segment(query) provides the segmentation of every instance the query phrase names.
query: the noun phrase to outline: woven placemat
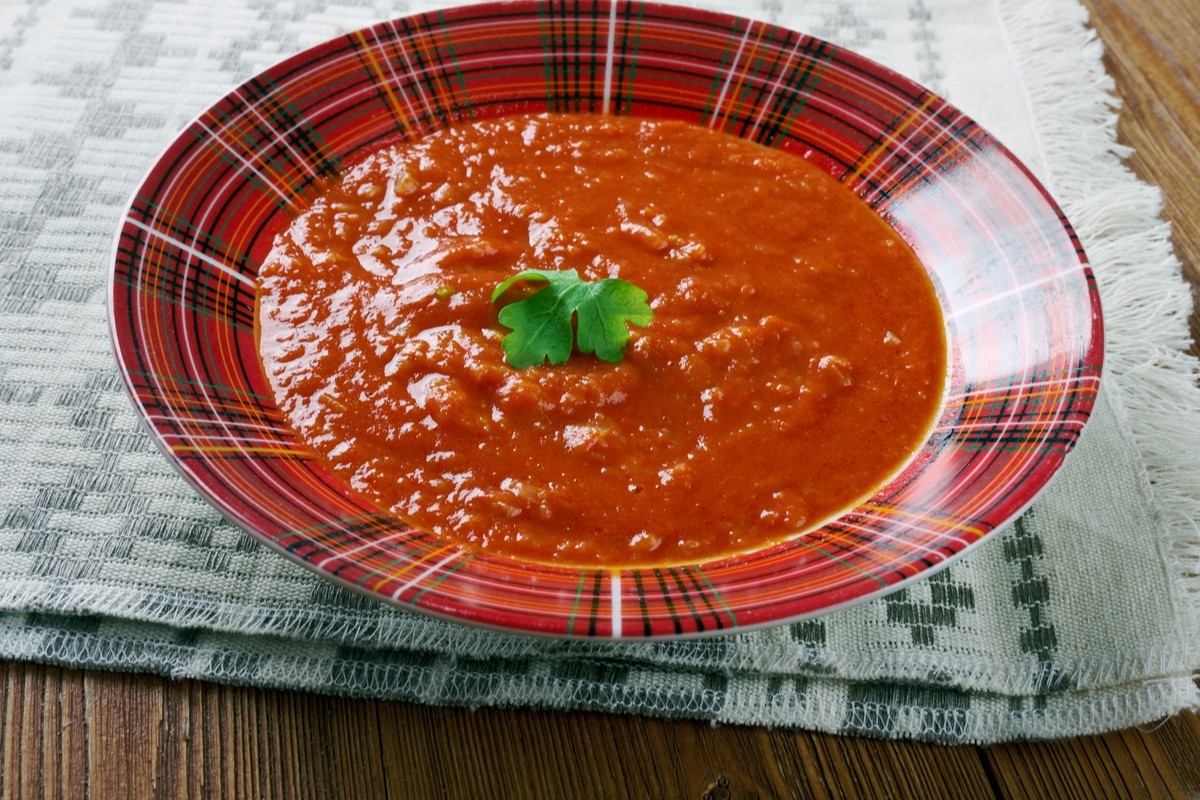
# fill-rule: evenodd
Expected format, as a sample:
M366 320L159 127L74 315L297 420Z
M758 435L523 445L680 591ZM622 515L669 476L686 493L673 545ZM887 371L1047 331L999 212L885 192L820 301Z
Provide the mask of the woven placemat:
M133 187L178 130L231 87L292 52L363 25L449 3L293 2L246 4L232 0L9 0L0 13L0 282L0 657L442 704L580 708L958 742L1073 735L1142 723L1199 703L1192 676L1200 661L1196 566L1200 561L1200 396L1196 362L1184 354L1190 299L1160 220L1158 191L1139 183L1121 164L1110 85L1082 9L1072 0L1004 0L984 7L972 0L812 0L799 9L776 0L708 2L704 6L803 30L874 58L930 86L991 130L1039 175L1068 213L1093 262L1107 312L1107 371L1096 413L1059 479L1020 520L948 569L884 599L796 625L699 641L610 644L522 637L450 624L383 606L330 585L268 551L220 517L162 460L132 410L109 350L105 303L112 237Z

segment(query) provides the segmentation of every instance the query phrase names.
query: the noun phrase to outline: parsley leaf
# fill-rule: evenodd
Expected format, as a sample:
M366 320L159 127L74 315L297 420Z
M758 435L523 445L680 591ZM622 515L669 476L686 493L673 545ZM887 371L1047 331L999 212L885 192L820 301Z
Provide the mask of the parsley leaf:
M494 303L517 281L546 281L547 285L530 296L506 306L499 313L499 323L511 329L502 342L508 364L516 369L544 364L547 358L552 365L561 365L569 359L573 343L581 353L590 353L607 362L619 362L630 336L628 325L647 326L654 315L647 302L647 293L630 282L614 278L586 282L572 269L559 271L527 270L510 277L496 286L491 298Z

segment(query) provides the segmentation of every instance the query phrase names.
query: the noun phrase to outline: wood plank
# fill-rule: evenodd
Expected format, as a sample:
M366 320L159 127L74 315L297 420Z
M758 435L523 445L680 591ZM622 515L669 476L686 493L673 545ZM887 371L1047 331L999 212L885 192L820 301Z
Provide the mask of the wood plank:
M185 684L164 683L158 690L166 693L163 723L163 744L158 755L159 784L162 795L181 799L214 796L205 768L209 763L200 736L203 728L195 719L193 703L190 698L190 687ZM155 691L153 681L148 679L138 691Z
M85 773L88 796L134 798L153 796L158 779L158 765L164 708L161 680L138 675L86 671L83 675L84 699L82 721L87 731L87 766Z
M1179 798L1200 796L1200 715L1181 713L1158 725L1142 730L1131 729L1098 736L1044 743L1014 743L994 746L985 750L985 757L1002 797L1015 799L1052 797L1073 798L1095 797L1098 787L1108 787L1113 797Z
M0 743L0 797L63 797L72 795L86 771L86 734L83 711L83 673L46 666L5 664L0 682Z
M359 798L394 796L383 768L376 703L191 681L172 682L156 676L77 671L13 662L4 664L0 695L0 797L142 797L207 798L212 796L282 798L345 796Z
M388 797L388 783L379 749L375 705L368 702L192 681L165 682L157 690L163 694L167 711L162 762L162 797L198 798L218 796L290 799L294 798L342 796L359 798ZM157 691L148 683L138 691Z
M787 732L740 726L714 727L699 721L676 721L586 713L567 714L516 710L481 709L475 712L388 703L379 705L382 746L388 775L404 775L403 793L424 797L500 796L533 797L699 797L726 798L931 797L989 798L994 796L976 749L866 740L803 732Z
M936 797L981 798L994 796L987 773L975 748L964 746L946 746L908 742L825 735L790 734L795 741L810 741L821 775L813 775L825 782L828 797L856 796L861 797L906 797L921 798ZM810 756L800 749L782 765L801 770L810 763ZM825 776L837 776L832 782Z
M673 796L725 798L754 797L992 797L992 780L1003 797L1094 796L1098 787L1111 787L1128 796L1179 797L1200 795L1200 716L1180 715L1155 728L1056 742L1007 744L982 750L864 739L599 714L562 714L531 711L440 709L401 703L379 703L144 676L78 672L34 665L6 664L2 698L3 790L5 797L117 796L306 798L335 795L361 797L561 796L580 797Z

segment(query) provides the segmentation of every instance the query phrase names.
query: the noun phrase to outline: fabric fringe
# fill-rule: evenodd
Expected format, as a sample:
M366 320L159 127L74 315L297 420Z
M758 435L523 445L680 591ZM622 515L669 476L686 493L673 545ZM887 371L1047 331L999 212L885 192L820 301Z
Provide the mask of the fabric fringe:
M1049 697L1044 705L995 694L975 694L970 704L945 703L931 706L923 688L883 683L875 698L852 699L847 691L851 683L839 679L781 684L778 690L766 691L761 676L732 677L727 681L684 680L662 667L638 669L630 682L613 684L591 670L520 669L507 672L464 670L455 658L415 659L403 662L355 660L356 652L327 651L299 642L264 653L254 637L200 637L181 644L171 632L147 639L141 631L126 637L115 631L95 632L26 624L11 632L0 629L0 652L11 658L24 658L71 667L147 672L175 679L213 680L234 685L281 685L322 694L465 707L521 707L563 711L601 710L605 712L707 720L712 723L792 728L799 718L811 730L886 738L902 737L941 744L987 744L1001 740L1053 738L1094 734L1155 719L1170 709L1185 708L1195 688L1186 676L1118 684L1090 694L1087 702Z
M336 614L316 608L251 608L236 602L224 603L154 595L132 596L118 586L79 585L64 593L40 581L23 581L0 586L0 613L30 612L51 615L78 615L81 608L114 620L179 630L206 631L230 637L264 637L272 642L295 641L380 653L399 653L446 658L468 653L475 658L501 661L534 659L548 662L619 661L633 669L667 670L692 674L723 674L741 679L770 678L829 680L895 681L944 686L946 673L953 672L955 689L1019 697L1043 694L1044 664L1027 660L1001 661L958 654L952 659L928 651L880 653L867 649L835 655L798 653L784 628L745 634L754 640L714 651L690 641L628 642L562 641L522 635L498 636L489 631L398 612L383 616L368 610L358 614L342 609ZM1188 673L1196 665L1195 642L1175 641L1154 648L1106 652L1087 658L1057 658L1054 667L1071 675L1070 691L1089 692L1146 680L1148 676L1176 676Z
M1041 131L1084 131L1082 137L1039 135L1038 144L1046 174L1039 176L1062 205L1079 234L1097 277L1107 330L1121 336L1107 336L1105 379L1121 389L1107 396L1143 458L1145 487L1161 520L1160 550L1165 564L1184 590L1179 593L1191 662L1200 661L1200 362L1187 352L1191 342L1188 320L1194 300L1170 241L1171 226L1161 218L1163 203L1160 190L1141 181L1122 160L1132 151L1116 142L1116 119L1120 104L1101 60L1103 48L1094 31L1087 27L1087 11L1074 2L1037 0L997 1L1008 47L1023 74L1028 75L1027 101ZM1099 92L1080 92L1074 78L1081 68ZM1006 34L1010 28L1042 32L1019 43ZM1200 707L1200 698L1193 693L1191 707ZM1056 175L1071 177L1056 187Z

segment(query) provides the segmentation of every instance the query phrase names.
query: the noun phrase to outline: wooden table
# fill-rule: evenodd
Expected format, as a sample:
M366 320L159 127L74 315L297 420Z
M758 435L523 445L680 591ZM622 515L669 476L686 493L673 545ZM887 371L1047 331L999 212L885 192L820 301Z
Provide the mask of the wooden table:
M86 672L20 663L0 663L0 797L89 797L102 798L250 796L278 798L607 797L749 798L851 796L876 797L1200 797L1200 715L1184 714L1150 727L1060 742L1009 744L983 748L926 745L606 715L440 709L407 704L359 701L135 675ZM1192 285L1200 285L1200 74L1193 53L1200 36L1200 5L1193 0L1084 0L1107 50L1106 64L1124 101L1119 137L1138 151L1130 164L1140 176L1162 187L1178 253ZM1193 352L1200 356L1200 316L1192 314Z

